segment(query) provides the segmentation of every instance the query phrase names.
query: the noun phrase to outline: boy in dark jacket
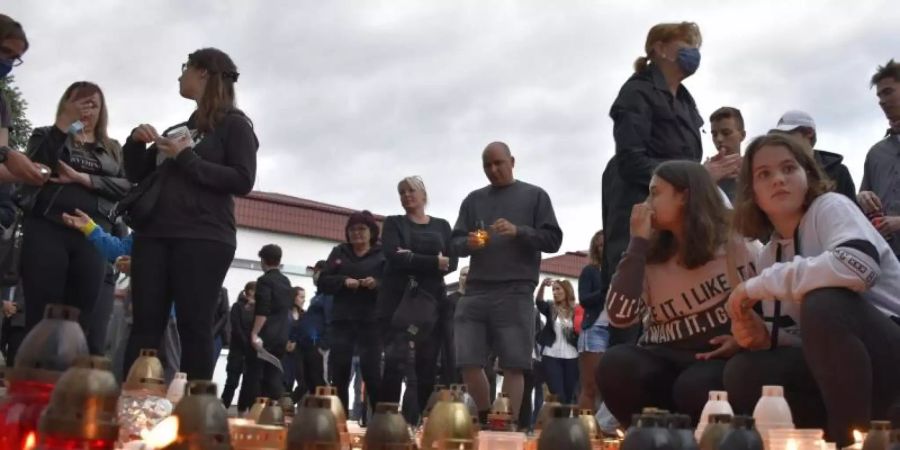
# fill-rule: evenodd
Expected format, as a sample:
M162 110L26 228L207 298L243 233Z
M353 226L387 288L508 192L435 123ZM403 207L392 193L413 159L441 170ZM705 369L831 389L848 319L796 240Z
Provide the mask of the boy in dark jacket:
M256 354L251 353L246 360L245 378L246 388L253 393L252 398L263 396L275 400L280 399L284 391L282 380L282 368L262 359L258 356L265 352L270 353L280 361L286 352L289 334L289 315L294 296L290 280L279 270L282 254L281 248L273 244L267 244L260 250L259 255L264 273L257 281L255 315L249 342Z

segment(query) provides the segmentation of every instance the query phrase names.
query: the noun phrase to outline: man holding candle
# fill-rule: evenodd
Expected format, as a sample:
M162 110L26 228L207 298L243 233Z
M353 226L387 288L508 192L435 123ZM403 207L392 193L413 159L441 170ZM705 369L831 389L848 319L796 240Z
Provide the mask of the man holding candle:
M538 281L542 252L550 253L558 251L562 240L562 231L558 225L549 195L542 188L514 179L513 174L515 160L508 146L500 141L487 145L482 154L483 169L491 184L469 194L463 202L453 233L451 248L455 256L471 256L465 294L458 300L454 317L456 362L479 410L480 421L485 424L490 404L487 381L483 366L487 359L489 346L498 356L504 375L503 392L509 394L512 412L517 415L522 402L524 383L523 372L531 369L531 356L534 333L533 294Z

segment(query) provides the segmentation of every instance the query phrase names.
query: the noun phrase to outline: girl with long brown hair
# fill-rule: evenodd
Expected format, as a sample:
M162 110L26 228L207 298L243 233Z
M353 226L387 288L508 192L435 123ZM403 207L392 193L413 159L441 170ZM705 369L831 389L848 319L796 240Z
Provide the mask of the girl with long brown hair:
M769 240L758 259L759 275L737 286L727 302L733 331L741 347L749 350L730 360L723 376L730 400L737 413L750 413L760 394L762 385L783 385L797 427L826 428L829 437L842 448L853 443L851 430L865 428L871 419L887 418L892 403L900 408L900 384L896 383L900 365L900 265L888 243L851 200L832 191L833 184L813 158L808 143L791 136L774 133L756 138L747 149L738 182L735 229L746 236Z
M171 306L174 302L183 351L181 370L191 379L211 379L215 365L214 356L213 317L222 283L233 258L236 246L236 232L233 196L250 193L255 179L258 142L249 118L236 107L234 86L239 76L236 65L226 53L211 47L190 53L179 78L181 96L197 103L197 109L186 122L171 127L160 135L152 125L143 124L135 128L124 147L126 174L145 191L133 208L124 211L134 231L132 278L134 315L142 320L136 321L129 340L126 357L126 366L134 362L140 349L156 347L165 328Z
M52 178L42 187L22 194L22 204L26 211L22 257L22 283L26 297L26 328L30 329L40 320L47 304L60 302L80 308L82 325L89 324L100 290L106 267L106 260L78 231L70 228L64 222L63 214L81 210L108 233L114 225L109 217L117 201L125 195L131 185L124 177L119 143L107 136L108 115L106 101L101 89L94 83L82 81L72 84L66 89L59 102L54 125L35 129L28 143L27 155L34 161L53 169ZM103 342L89 337L92 352L101 353ZM85 330L95 329L86 325Z
M631 215L631 240L612 280L606 303L610 324L614 327L628 327L643 321L644 331L637 345L612 346L604 355L598 370L600 391L607 406L623 426L629 424L632 414L640 412L643 407L654 406L690 414L695 422L699 417L709 390L721 389L725 360L739 349L731 334L725 304L728 294L740 279L752 275L756 247L730 234L729 212L712 178L702 165L688 161L668 161L657 167L651 180L648 199L633 207ZM730 268L729 257L734 261L734 270Z
M552 394L556 395L564 405L574 402L579 373L578 364L577 338L574 321L576 301L573 287L568 280L553 280L548 278L543 281L537 293L536 300L537 309L547 318L546 324L537 336L537 342L541 349L541 366L545 380ZM547 286L552 288L553 299L549 302L544 300L544 291Z

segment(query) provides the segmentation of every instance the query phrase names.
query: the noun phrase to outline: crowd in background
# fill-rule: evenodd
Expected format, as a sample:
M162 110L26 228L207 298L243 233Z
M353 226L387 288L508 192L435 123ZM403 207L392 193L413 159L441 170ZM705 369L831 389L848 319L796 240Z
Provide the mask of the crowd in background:
M225 52L207 47L189 54L179 79L179 95L197 104L188 120L159 131L151 124L137 124L123 145L108 135L106 100L99 85L79 80L63 91L53 123L34 130L23 153L8 147L10 111L2 104L0 167L0 190L0 224L22 233L21 248L12 260L4 255L2 349L12 362L18 344L51 302L76 306L92 353L112 355L119 377L143 348L160 348L169 374L182 370L191 379L210 379L222 347L229 346L223 401L229 406L243 377L236 409L246 411L257 396L298 398L323 384L333 384L348 407L351 379L363 382L354 398L363 405L400 401L405 386L404 416L416 422L435 384L465 383L485 423L500 373L518 428L529 429L546 387L563 402L600 410L606 421L628 426L632 414L649 405L680 411L697 420L709 390L727 389L737 412L750 413L763 385L783 385L798 427L823 427L840 446L852 442L848 431L887 416L900 397L900 262L900 65L891 59L869 79L890 127L868 152L859 191L840 154L817 149L817 125L810 113L796 110L773 114L771 130L741 149L747 133L740 109L721 106L709 117L716 154L701 163L703 117L683 81L699 69L702 38L696 23L657 24L649 31L642 55L610 108L616 152L602 172L602 229L589 242L590 263L580 275L577 294L568 280L539 280L541 256L559 251L563 235L546 190L514 177L515 157L506 143L487 144L480 158L488 185L465 196L455 222L427 215L428 193L421 177L402 178L396 187L403 213L379 219L367 211L351 214L345 226L345 240L313 268L316 291L310 299L281 272L282 248L270 243L258 251L264 275L246 285L232 306L222 284L237 247L233 197L249 193L255 183L257 142L252 121L234 105L238 68ZM0 77L20 63L30 44L20 23L0 14ZM458 292L448 293L445 279L465 256ZM5 232L4 245L18 234Z

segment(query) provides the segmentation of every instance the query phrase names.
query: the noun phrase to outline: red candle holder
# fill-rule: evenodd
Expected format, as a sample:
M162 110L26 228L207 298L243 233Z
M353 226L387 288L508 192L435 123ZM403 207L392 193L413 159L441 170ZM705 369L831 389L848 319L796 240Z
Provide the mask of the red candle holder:
M86 340L78 321L79 309L54 303L45 308L44 318L26 335L21 345L13 368L8 371L8 395L0 401L0 450L31 450L35 448L39 418L50 401L51 393L56 382L65 370L69 368L77 357L87 355L88 351Z
M85 356L78 359L73 367L66 371L55 385L49 404L41 415L38 428L37 450L113 450L118 434L118 426L116 422L116 403L119 393L119 388L114 376L110 371L111 362L106 357L92 356Z
M26 442L31 435L31 447L33 450L38 421L41 414L49 402L51 393L54 386L52 382L43 382L23 380L10 380L7 396L0 404L0 450L22 450L27 447Z

